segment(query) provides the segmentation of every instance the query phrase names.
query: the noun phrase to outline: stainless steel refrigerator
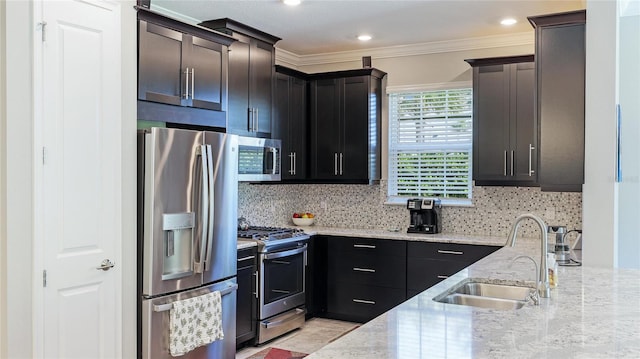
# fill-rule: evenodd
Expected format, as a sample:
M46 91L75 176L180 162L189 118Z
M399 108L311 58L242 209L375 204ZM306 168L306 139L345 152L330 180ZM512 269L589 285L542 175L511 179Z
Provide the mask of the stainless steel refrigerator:
M169 317L173 302L203 295L213 291L220 291L222 302L222 324L225 338L192 350L180 358L234 358L235 346L237 224L238 136L221 133L160 128L153 128L138 133L138 336L139 356L143 358L172 358L169 348Z

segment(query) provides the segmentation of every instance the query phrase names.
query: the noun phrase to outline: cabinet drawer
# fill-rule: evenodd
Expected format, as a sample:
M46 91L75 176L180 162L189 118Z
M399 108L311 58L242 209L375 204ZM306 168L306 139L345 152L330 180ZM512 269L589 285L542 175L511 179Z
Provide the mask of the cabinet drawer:
M369 238L343 237L330 237L328 250L329 250L330 255L339 254L352 254L359 253L372 255L395 256L406 256L406 242L398 240L373 239Z
M247 248L238 250L237 255L237 265L238 269L251 266L252 267L257 265L257 253L256 248Z
M401 303L406 299L406 295L405 290L358 284L336 283L330 283L328 286L327 313L332 317L363 322L370 320Z
M349 256L341 254L337 255L332 253L329 257L328 264L328 280L332 282L339 282L372 285L402 289L405 287L406 275L406 258L395 256L385 256L356 253Z
M472 263L467 262L421 258L408 258L407 263L407 290L424 290L447 278L471 264Z
M409 257L422 258L427 258L447 260L462 261L472 263L492 253L500 247L492 246L445 243L419 242L409 242L408 245L407 252Z

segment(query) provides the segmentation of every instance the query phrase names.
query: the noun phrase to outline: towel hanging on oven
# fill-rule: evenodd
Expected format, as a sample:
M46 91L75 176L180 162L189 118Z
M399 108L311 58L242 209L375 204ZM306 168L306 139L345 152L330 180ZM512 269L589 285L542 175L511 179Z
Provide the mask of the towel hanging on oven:
M224 338L224 334L222 328L222 319L221 296L220 291L215 291L204 295L174 302L170 314L170 331L169 335L170 343L170 354L173 356L180 356L196 348Z

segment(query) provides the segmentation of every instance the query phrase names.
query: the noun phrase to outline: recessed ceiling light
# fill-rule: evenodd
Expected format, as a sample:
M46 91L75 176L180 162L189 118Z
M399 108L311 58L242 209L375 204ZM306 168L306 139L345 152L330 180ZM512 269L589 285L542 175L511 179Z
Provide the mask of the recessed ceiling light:
M501 25L508 26L509 26L513 25L517 23L517 20L513 18L506 18L500 21Z
M301 0L283 0L283 3L290 6L295 6L300 4L301 2Z
M372 39L373 38L369 35L359 35L357 38L361 41L368 41Z

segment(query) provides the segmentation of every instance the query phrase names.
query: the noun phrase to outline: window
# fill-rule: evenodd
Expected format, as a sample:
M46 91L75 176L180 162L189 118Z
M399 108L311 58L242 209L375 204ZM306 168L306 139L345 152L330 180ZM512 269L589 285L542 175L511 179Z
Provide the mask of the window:
M390 197L439 197L445 199L471 199L472 165L472 88L455 89L404 93L391 93L389 100L389 184L388 193Z

